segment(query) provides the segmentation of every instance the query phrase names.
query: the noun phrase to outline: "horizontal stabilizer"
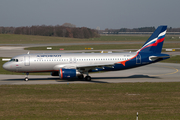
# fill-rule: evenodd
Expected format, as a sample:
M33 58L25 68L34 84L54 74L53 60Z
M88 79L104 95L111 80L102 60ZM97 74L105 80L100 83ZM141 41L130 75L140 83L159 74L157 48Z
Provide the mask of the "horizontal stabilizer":
M168 58L171 56L150 56L149 59L151 61L155 61L159 59Z

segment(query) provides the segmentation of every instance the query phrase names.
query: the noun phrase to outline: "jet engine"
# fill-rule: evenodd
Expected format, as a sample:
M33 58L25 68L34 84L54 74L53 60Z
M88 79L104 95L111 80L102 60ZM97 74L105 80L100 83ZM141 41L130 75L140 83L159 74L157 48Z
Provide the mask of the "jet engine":
M82 74L80 72L75 69L60 69L59 71L59 75L60 79L64 79L75 78L76 76L80 76Z
M59 71L55 71L51 73L51 76L59 76Z

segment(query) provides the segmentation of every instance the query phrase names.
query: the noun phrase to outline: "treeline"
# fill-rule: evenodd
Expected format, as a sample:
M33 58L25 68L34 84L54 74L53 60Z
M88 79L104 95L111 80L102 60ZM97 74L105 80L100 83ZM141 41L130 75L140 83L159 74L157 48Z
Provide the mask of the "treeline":
M130 29L126 28L116 29L108 29L108 28L100 32L111 32L115 33L122 32L154 32L156 28L154 27L142 27L140 28L136 28ZM171 27L167 29L167 32L180 32L180 28L173 28Z
M169 32L180 32L180 28L173 28L171 27L166 30Z
M84 27L71 27L56 25L57 26L52 26L40 25L42 26L21 27L0 27L0 34L15 34L32 35L49 36L67 37L74 38L90 38L99 37L98 31L96 31L96 30Z

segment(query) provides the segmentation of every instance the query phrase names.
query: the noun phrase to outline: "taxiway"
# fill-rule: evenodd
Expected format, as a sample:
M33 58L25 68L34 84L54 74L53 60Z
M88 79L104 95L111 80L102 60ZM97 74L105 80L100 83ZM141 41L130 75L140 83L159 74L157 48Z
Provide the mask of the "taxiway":
M140 82L180 82L180 76L179 72L180 68L180 64L170 63L156 63L150 65L144 66L137 68L121 71L104 72L98 73L90 73L91 78L92 76L92 81L85 81L76 79L66 80L60 80L58 76L57 77L53 77L49 75L29 75L29 80L30 81L26 82L24 80L25 75L0 75L0 85L5 84L63 84L82 83L114 83L133 82L131 83Z

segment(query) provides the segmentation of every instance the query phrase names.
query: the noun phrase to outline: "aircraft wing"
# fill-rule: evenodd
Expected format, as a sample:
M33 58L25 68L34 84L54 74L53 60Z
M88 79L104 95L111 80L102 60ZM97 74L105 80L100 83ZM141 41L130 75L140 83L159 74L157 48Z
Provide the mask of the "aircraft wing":
M78 65L75 67L80 68L92 68L105 67L113 67L114 65L114 63L107 63L105 64L98 64L84 65Z
M76 68L83 71L84 72L88 72L90 70L96 70L97 68L104 69L104 67L114 68L114 63L107 63L105 64L98 64L84 65L77 65Z
M115 63L106 63L104 64L87 64L89 65L85 64L79 64L81 65L75 64L68 64L58 65L54 66L55 71L56 70L59 70L60 68L73 69L78 69L87 71L91 69L93 69L107 67L113 68L114 64Z

